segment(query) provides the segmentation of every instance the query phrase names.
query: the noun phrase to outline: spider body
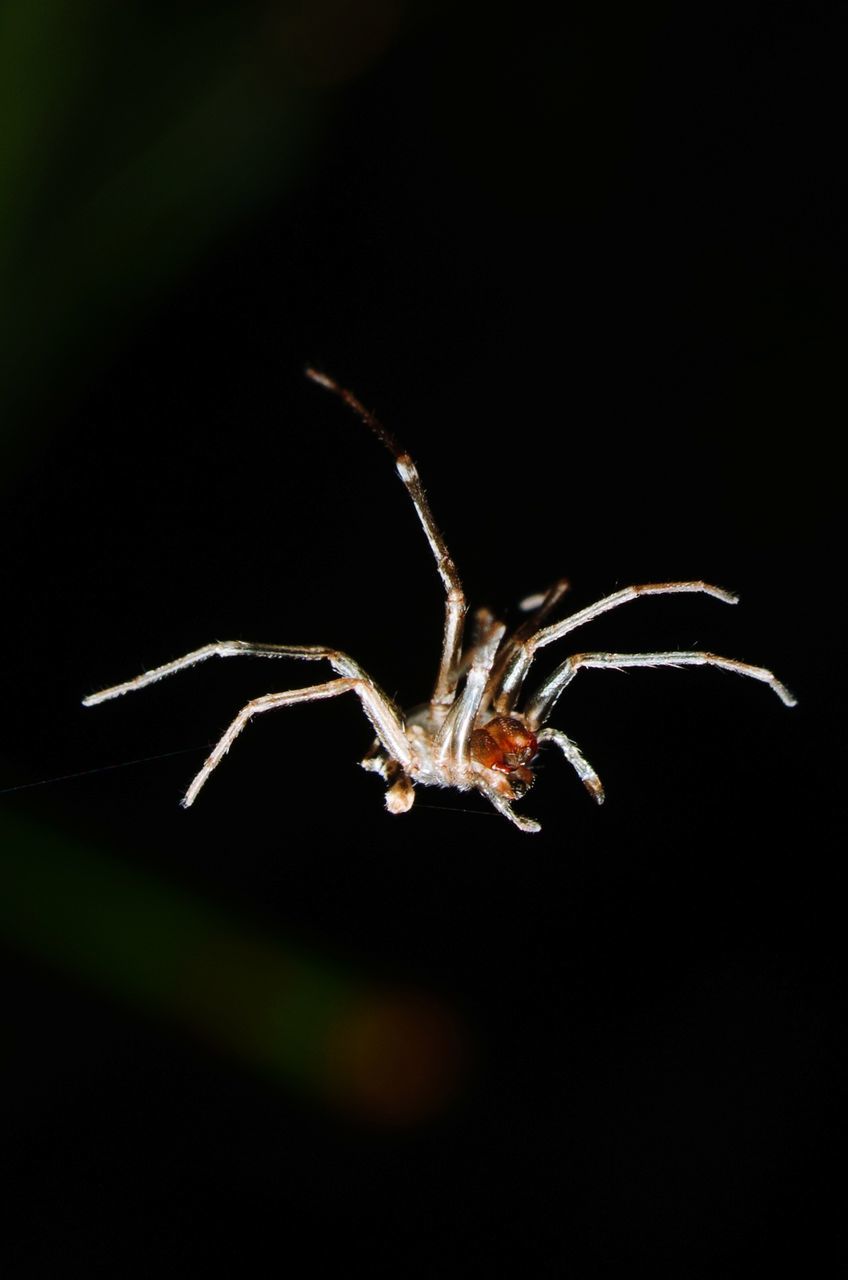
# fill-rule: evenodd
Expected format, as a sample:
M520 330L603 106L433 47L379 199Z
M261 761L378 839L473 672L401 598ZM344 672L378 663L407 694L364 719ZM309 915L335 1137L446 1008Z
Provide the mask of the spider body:
M545 622L569 587L560 579L546 592L522 602L527 618L511 633L486 609L476 611L470 645L464 646L466 602L459 575L431 512L413 460L384 426L347 390L321 372L307 368L308 377L340 397L369 426L395 458L396 469L412 501L434 557L445 595L444 631L440 661L431 700L405 715L355 660L340 651L322 646L257 644L241 641L216 642L83 699L87 707L141 688L211 657L246 656L328 662L336 678L301 688L263 695L242 707L193 780L182 802L188 808L239 734L256 714L302 702L325 700L351 691L357 696L377 738L361 764L387 782L386 807L394 815L411 809L416 784L478 791L521 831L539 831L538 823L512 809L534 783L533 765L540 748L550 743L558 748L596 802L604 802L602 782L579 748L562 730L546 725L559 698L580 669L654 667L712 666L766 683L787 707L796 704L793 695L769 670L701 650L640 653L583 652L566 657L526 699L525 682L537 652L614 608L647 595L701 593L727 603L736 603L735 595L701 580L628 586L559 621Z
M436 750L438 735L429 705L408 715L405 720L405 733L412 749L412 758L399 774L397 764L378 740L362 762L364 768L379 773L389 784L386 806L393 813L406 812L414 803L414 784L444 786L463 791L476 789L494 793L507 802L522 798L533 784L534 776L530 766L538 751L538 739L519 717L495 716L470 733L467 756L451 750L445 759Z

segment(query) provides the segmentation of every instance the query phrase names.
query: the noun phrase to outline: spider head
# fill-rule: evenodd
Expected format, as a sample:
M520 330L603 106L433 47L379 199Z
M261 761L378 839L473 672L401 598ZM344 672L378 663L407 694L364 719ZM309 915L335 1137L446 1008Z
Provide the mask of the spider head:
M499 775L495 783L499 791L512 799L517 799L524 795L533 784L534 778L530 765L538 750L537 736L516 716L498 715L472 733L470 743L471 758L477 763Z

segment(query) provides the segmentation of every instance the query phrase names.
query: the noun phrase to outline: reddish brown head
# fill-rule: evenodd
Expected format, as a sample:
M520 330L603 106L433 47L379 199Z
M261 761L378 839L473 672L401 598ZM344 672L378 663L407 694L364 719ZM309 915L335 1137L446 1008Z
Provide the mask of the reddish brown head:
M485 767L507 775L517 794L523 794L533 783L533 772L527 767L537 753L538 747L536 735L517 717L501 715L493 718L484 726L473 731L470 741L470 753L473 760Z

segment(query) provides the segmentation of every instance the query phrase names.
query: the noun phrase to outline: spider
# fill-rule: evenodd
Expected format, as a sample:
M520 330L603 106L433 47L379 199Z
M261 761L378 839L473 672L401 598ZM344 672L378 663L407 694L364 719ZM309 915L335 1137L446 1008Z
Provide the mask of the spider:
M146 686L211 657L247 656L329 662L337 678L301 688L266 694L247 703L224 732L189 787L181 803L191 807L208 778L253 716L275 709L355 693L377 736L361 764L387 782L386 807L393 815L408 811L413 804L415 783L477 791L522 832L538 832L541 824L511 807L533 786L533 763L542 745L557 747L595 801L603 804L604 792L599 777L578 746L560 729L546 726L560 696L581 669L712 666L766 683L787 707L797 703L790 691L767 669L705 651L663 651L643 653L583 652L567 656L522 703L525 682L536 653L608 612L640 597L667 594L700 593L733 605L736 595L700 580L627 586L558 621L545 622L568 588L566 579L557 580L545 593L527 598L521 606L528 616L512 633L487 608L476 611L470 645L464 647L466 600L457 569L433 517L414 462L389 430L348 390L317 369L306 368L306 376L342 399L368 426L391 453L430 546L445 593L443 643L431 700L405 715L355 660L338 650L320 645L284 645L229 641L216 641L84 699L83 705L91 706Z

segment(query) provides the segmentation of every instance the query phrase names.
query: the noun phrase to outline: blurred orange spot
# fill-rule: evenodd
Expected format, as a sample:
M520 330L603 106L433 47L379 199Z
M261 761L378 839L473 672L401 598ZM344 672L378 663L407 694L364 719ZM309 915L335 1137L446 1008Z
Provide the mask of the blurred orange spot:
M275 24L294 71L303 82L325 86L342 83L355 77L370 68L390 46L397 32L407 0L298 0L295 4L287 5Z
M332 1098L363 1118L378 1122L403 1125L425 1120L443 1109L457 1090L467 1062L467 1039L455 1016L447 1008L423 996L412 995L362 1000L334 1024L327 1046L326 1083Z

